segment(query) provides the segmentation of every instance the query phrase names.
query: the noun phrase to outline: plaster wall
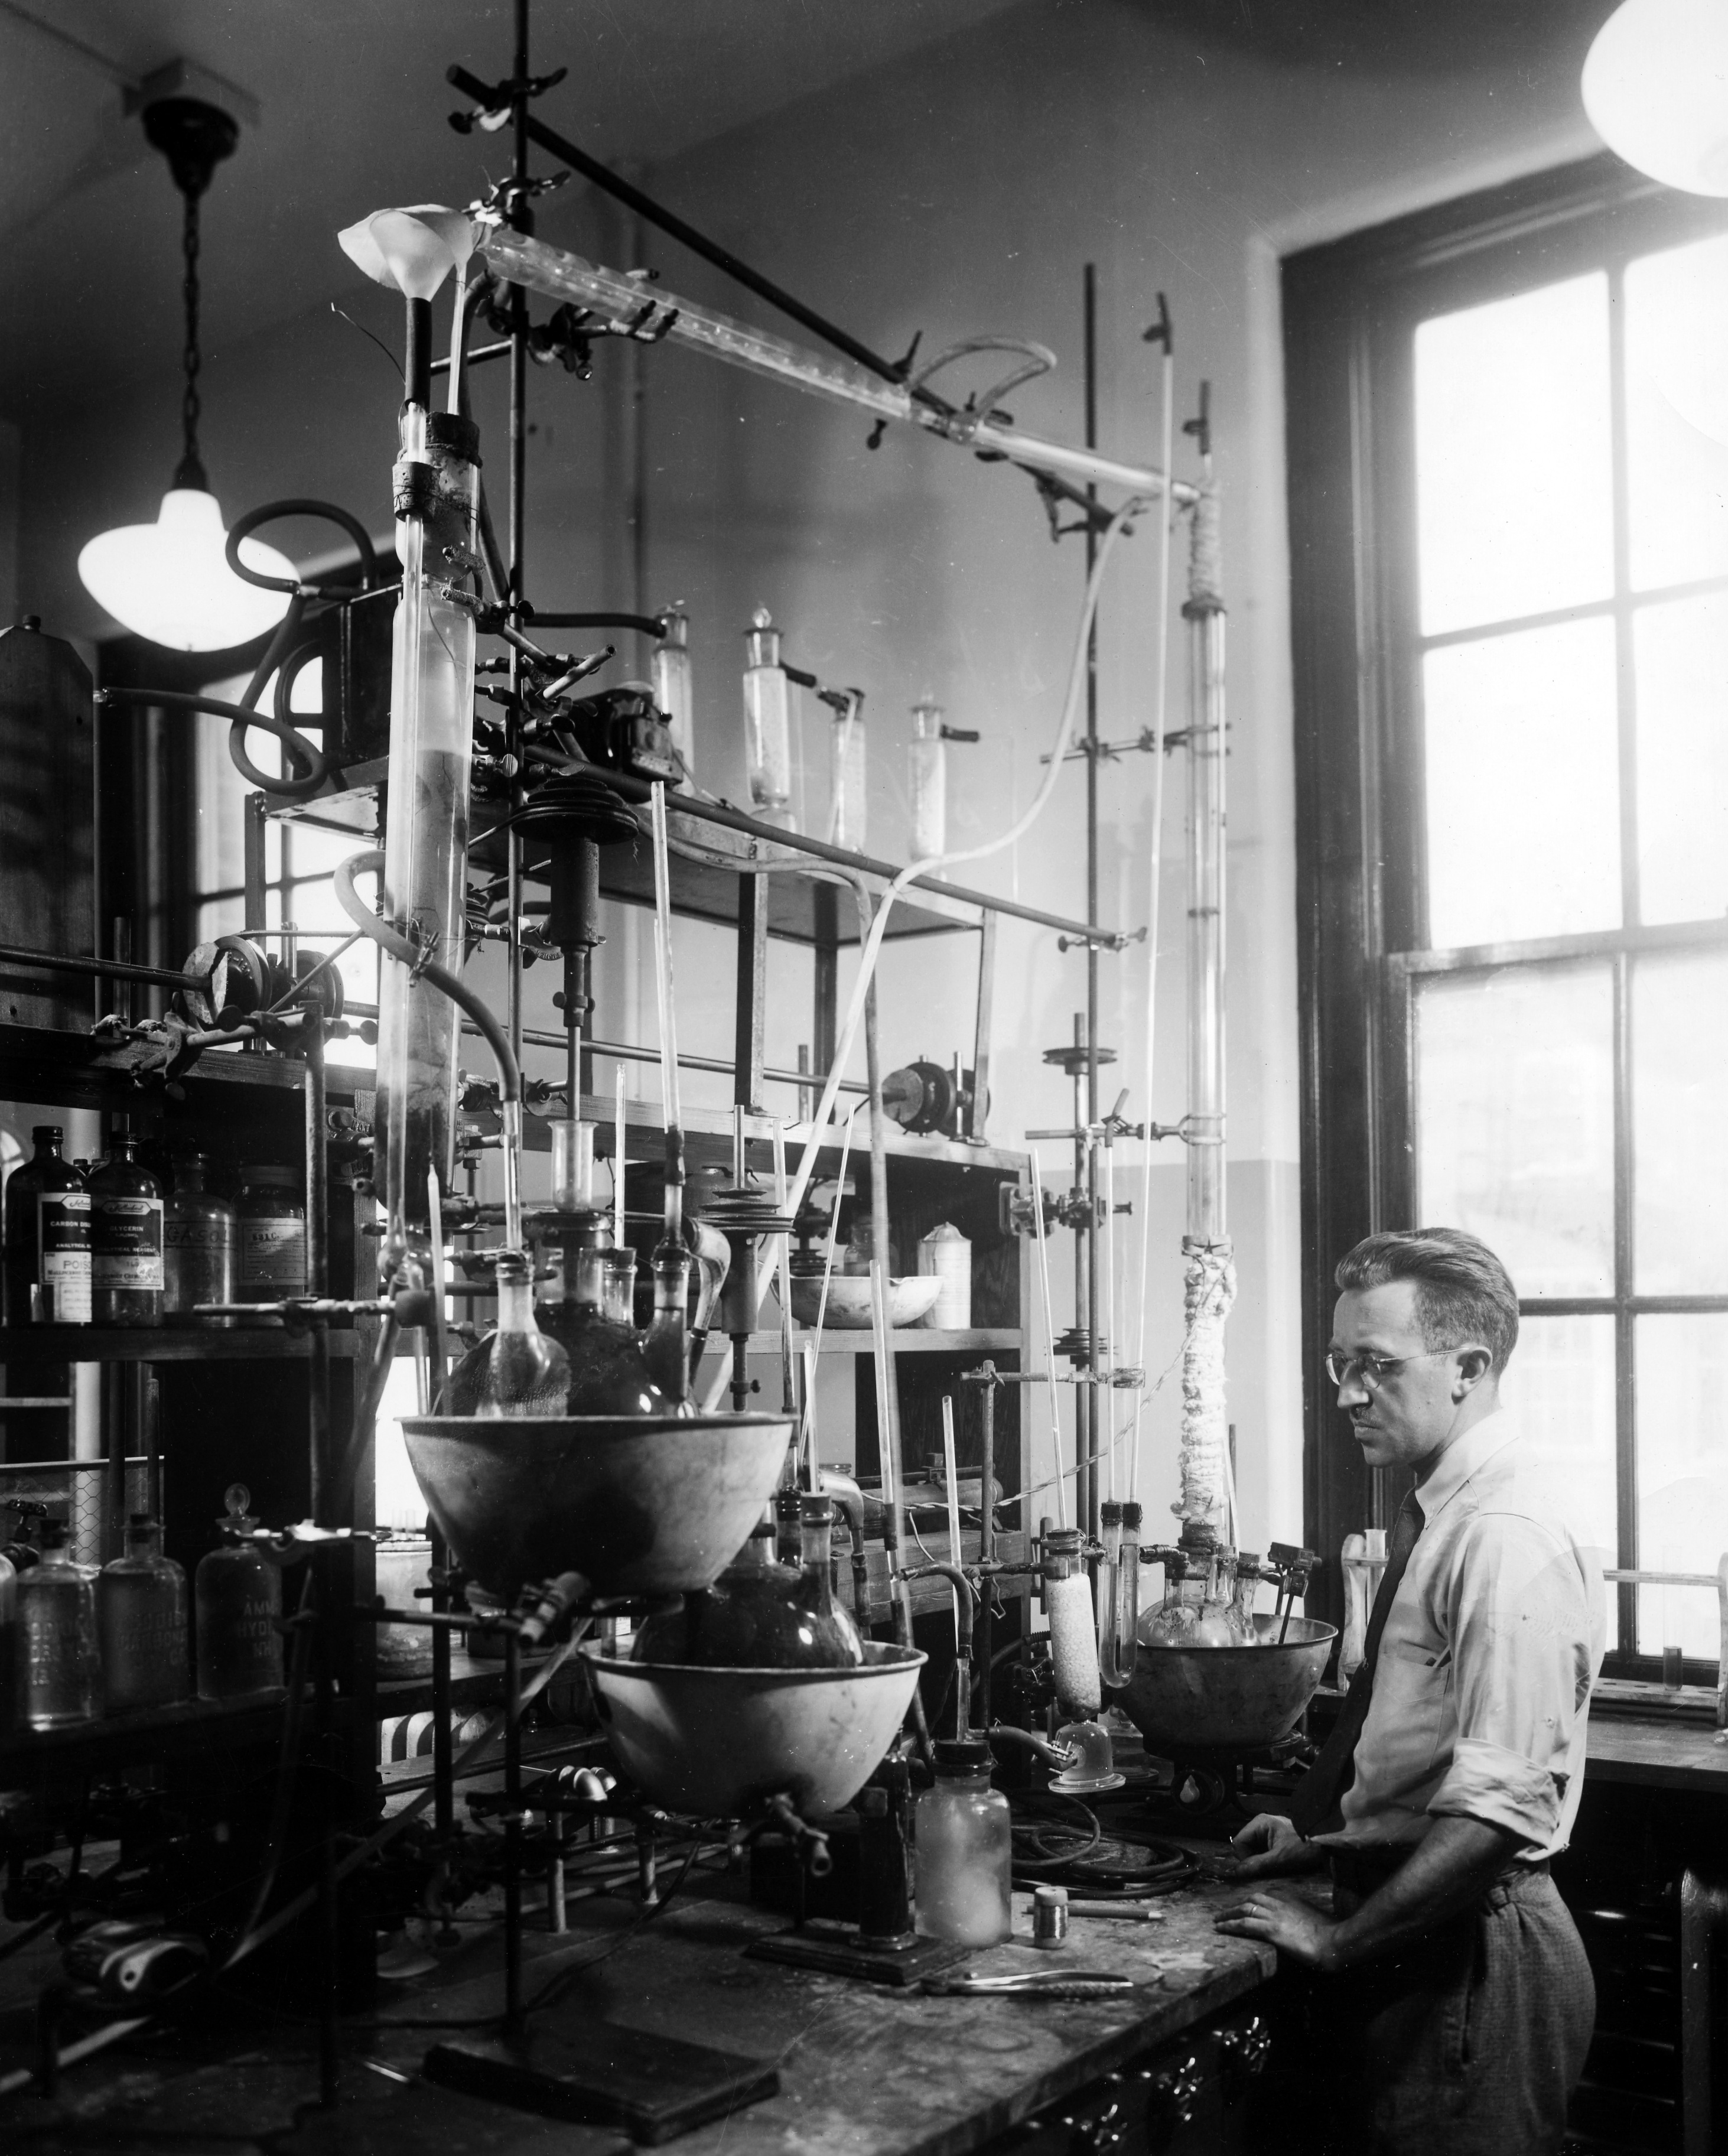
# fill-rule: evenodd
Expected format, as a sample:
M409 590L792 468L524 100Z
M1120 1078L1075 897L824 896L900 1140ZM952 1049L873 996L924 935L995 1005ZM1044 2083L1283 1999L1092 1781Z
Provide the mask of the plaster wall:
M1158 369L1141 333L1165 290L1176 324L1180 419L1211 382L1229 610L1229 1197L1242 1281L1230 1340L1244 1542L1300 1534L1301 1410L1297 1345L1297 1056L1292 761L1278 261L1283 252L1589 149L1573 78L1556 69L1398 74L1261 60L1172 28L1135 0L1028 0L977 29L837 85L654 170L654 192L889 356L991 331L1049 345L1060 369L1008 400L1023 424L1071 439L1081 435L1080 268L1097 264L1099 440L1126 457L1156 458ZM926 692L983 741L953 752L954 839L970 845L1006 827L1038 788L1071 660L1084 573L1077 538L1054 545L1028 481L905 430L869 451L861 419L678 351L602 348L592 384L536 373L528 517L534 597L545 607L688 605L694 625L700 778L730 798L746 798L737 674L751 608L770 605L796 664L869 692L871 850L903 854L907 708ZM331 494L383 526L397 393L380 357L323 308L208 355L204 377L207 461L229 512L270 494ZM124 516L147 516L174 459L177 398L164 381L130 389L23 443L19 598L64 634L100 628L72 573L80 540ZM1182 1111L1182 762L1172 758L1164 804L1154 1070L1146 1064L1147 947L1102 963L1101 1029L1131 1116L1174 1122ZM1003 1142L1067 1119L1067 1086L1040 1061L1084 1004L1084 957L1047 932L1007 923L1000 947L992 1133ZM1151 526L1118 549L1100 621L1099 721L1105 738L1133 737L1153 716L1159 624ZM974 939L890 946L882 967L884 1056L947 1055L969 1040ZM1043 819L1016 848L955 871L956 878L1073 916L1084 910L1082 775L1071 766ZM1144 755L1105 765L1100 786L1100 917L1130 931L1149 923L1155 774ZM592 196L551 197L544 236L759 320L767 312L669 243L635 234ZM1181 1162L1166 1147L1151 1170L1147 1363L1158 1373L1178 1348ZM731 947L711 931L678 928L682 1045L729 1052ZM644 922L626 914L600 957L602 1031L653 1041ZM777 951L770 1004L770 1060L788 1065L809 1035L808 959ZM1154 1398L1144 1473L1154 1513L1172 1491L1175 1377ZM502 490L502 382L497 369L475 377L492 485ZM389 336L388 302L355 285L331 245L330 292ZM1180 619L1171 612L1170 721L1182 723L1186 677ZM531 975L531 1024L550 1022L551 968ZM953 381L984 387L987 362Z

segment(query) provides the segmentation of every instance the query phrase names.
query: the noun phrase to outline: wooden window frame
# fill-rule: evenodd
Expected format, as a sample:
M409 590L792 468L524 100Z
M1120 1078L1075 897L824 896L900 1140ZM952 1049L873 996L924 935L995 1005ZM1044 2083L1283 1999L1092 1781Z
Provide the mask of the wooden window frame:
M1403 1486L1341 1438L1325 1365L1337 1260L1364 1234L1413 1221L1415 1163L1412 1103L1413 976L1542 957L1610 957L1615 980L1616 1149L1615 1294L1602 1299L1532 1298L1529 1308L1546 1314L1613 1310L1616 1322L1619 1563L1637 1564L1630 1327L1647 1307L1728 1308L1728 1297L1635 1297L1629 1291L1628 974L1638 952L1728 943L1728 921L1638 928L1462 952L1426 952L1413 429L1413 330L1419 321L1728 229L1728 203L1674 193L1606 156L1519 180L1285 259L1283 276L1295 744L1300 1085L1305 1538L1325 1559L1311 1606L1336 1622L1343 1602L1336 1553L1346 1532L1391 1521ZM1617 516L1614 618L1626 622L1623 403L1617 331L1613 385ZM1635 900L1636 804L1626 766L1631 729L1622 708L1622 872ZM1616 1675L1654 1675L1658 1658L1623 1653L1611 1659ZM1633 1637L1633 1588L1621 1588L1621 1636ZM1715 1682L1715 1665L1688 1664L1689 1679Z

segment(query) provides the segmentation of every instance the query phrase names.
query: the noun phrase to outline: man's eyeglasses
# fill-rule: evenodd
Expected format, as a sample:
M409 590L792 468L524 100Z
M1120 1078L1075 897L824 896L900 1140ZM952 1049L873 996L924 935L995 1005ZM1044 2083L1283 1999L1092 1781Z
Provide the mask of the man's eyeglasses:
M1377 1391L1387 1374L1414 1362L1454 1352L1449 1348L1400 1358L1390 1358L1367 1353L1348 1357L1341 1356L1336 1350L1327 1352L1325 1367L1330 1380L1340 1389L1356 1380L1369 1392Z

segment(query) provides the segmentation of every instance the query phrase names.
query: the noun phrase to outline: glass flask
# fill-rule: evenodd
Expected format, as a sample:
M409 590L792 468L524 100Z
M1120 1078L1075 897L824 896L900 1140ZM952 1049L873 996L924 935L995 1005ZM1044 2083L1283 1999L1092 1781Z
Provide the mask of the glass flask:
M463 1357L451 1373L446 1389L444 1413L487 1418L557 1417L565 1414L572 1375L570 1359L562 1344L542 1333L536 1322L531 1270L527 1258L520 1251L501 1250L495 1260L500 1314L495 1329Z
M1230 1648L1244 1644L1236 1625L1233 1609L1236 1582L1236 1553L1225 1549L1213 1554L1192 1644L1197 1647Z
M1146 1612L1139 1623L1140 1645L1149 1647L1192 1646L1203 1601L1206 1581L1203 1574L1190 1577L1188 1560L1179 1553L1173 1553L1165 1560L1165 1596L1161 1604Z
M1253 1615L1253 1603L1259 1579L1259 1554L1239 1550L1236 1558L1235 1583L1230 1620L1238 1645L1258 1645L1259 1636Z
M225 1491L226 1517L217 1522L223 1541L200 1559L194 1578L195 1641L197 1694L205 1701L265 1697L283 1691L283 1641L279 1628L282 1597L280 1573L249 1542L240 1540L257 1527L246 1486L236 1483Z
M694 706L691 660L688 644L689 619L680 602L675 602L659 616L664 632L652 654L652 683L654 703L667 721L674 744L682 761L687 783L694 780L693 727Z
M197 1153L178 1158L173 1169L172 1188L163 1202L164 1315L217 1327L232 1327L237 1321L231 1317L191 1321L195 1305L235 1301L237 1238L236 1209L228 1199L207 1188L207 1157Z
M751 629L746 632L746 662L743 680L749 781L752 806L762 821L794 828L789 804L792 788L790 684L781 663L781 637L767 608L756 608Z
M162 1527L146 1512L130 1515L122 1555L104 1567L95 1583L96 1611L106 1710L110 1713L164 1705L186 1697L191 1689L187 1661L187 1586L183 1568L162 1553Z
M626 1247L602 1253L602 1310L609 1320L634 1330L636 1255L634 1250Z
M5 1321L11 1325L54 1322L90 1324L92 1315L92 1205L82 1173L61 1156L62 1126L43 1125L33 1127L33 1157L14 1169L6 1185L4 1239Z
M164 1290L163 1204L160 1183L136 1159L137 1137L129 1132L117 1137L114 1150L93 1173L89 1187L92 1209L92 1312L96 1325L153 1327L161 1324Z
M711 1589L685 1595L683 1610L651 1617L637 1634L633 1654L638 1661L742 1668L840 1668L861 1666L864 1659L862 1640L850 1616L833 1598L831 1554L834 1508L831 1499L806 1495L802 1502L802 1562L797 1568L773 1561L774 1525L765 1518Z
M663 1241L654 1252L654 1306L651 1324L641 1346L650 1376L676 1414L692 1413L687 1399L687 1327L690 1276L694 1261L691 1253L682 1245Z
M1008 1800L991 1787L991 1754L983 1738L936 1741L935 1786L918 1797L914 1813L915 1926L920 1934L965 1947L986 1947L1011 1938L1011 1820Z
M478 430L470 420L408 402L402 407L396 532L403 585L393 622L388 791L382 892L384 916L401 934L414 934L443 968L460 973L464 945L476 630L474 612L451 593L478 556ZM387 1229L380 1250L381 1273L387 1279L408 1242L423 1252L428 1231L428 1171L449 1190L453 1177L460 1014L456 1005L408 963L387 953L381 957L375 1123L382 1140Z
M20 1627L18 1609L17 1584L18 1574L8 1557L0 1552L0 1736L9 1735L16 1728L20 1704L19 1693Z
M244 1172L237 1224L236 1300L268 1303L307 1293L305 1211L297 1171L285 1165L264 1163L249 1166Z
M568 1359L568 1387L564 1406L556 1412L572 1415L664 1416L673 1413L672 1404L653 1379L633 1324L609 1317L604 1306L610 1250L573 1250L566 1246L565 1296L558 1304L536 1305L535 1314L543 1335L562 1348Z
M941 706L924 700L912 707L912 736L909 751L909 790L911 825L910 858L915 860L939 857L945 852L946 841L946 749L943 730Z
M16 1589L22 1676L21 1701L23 1720L34 1730L47 1731L94 1719L100 1711L101 1677L93 1568L74 1560L64 1524L50 1521L40 1529L38 1562L20 1575Z
M849 850L861 853L865 847L867 824L868 744L862 711L863 692L846 691L847 708L835 716L832 742L831 844Z

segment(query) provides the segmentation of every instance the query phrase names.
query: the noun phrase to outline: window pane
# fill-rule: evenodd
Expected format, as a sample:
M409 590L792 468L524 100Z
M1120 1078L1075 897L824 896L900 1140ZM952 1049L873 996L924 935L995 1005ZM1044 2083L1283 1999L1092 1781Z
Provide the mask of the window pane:
M1563 1518L1580 1541L1596 1549L1605 1568L1618 1563L1615 1342L1613 1317L1525 1317L1521 1320L1519 1343L1501 1383L1502 1399L1522 1429L1526 1462L1548 1504ZM1617 1595L1606 1595L1609 1652L1617 1645Z
M1607 619L1593 619L1444 648L1426 654L1423 675L1429 944L1443 948L1613 928L1621 924L1616 686L1613 626Z
M1728 573L1728 400L1722 354L1728 350L1728 238L1718 237L1654 255L1628 265L1625 282L1628 506L1632 582L1640 589Z
M1633 631L1636 674L1639 909L1645 924L1722 916L1728 904L1728 601L1715 595L1638 610Z
M1414 336L1416 433L1422 628L1428 634L1602 598L1611 593L1613 572L1608 279L1598 273L1422 323Z
M1728 1449L1722 1423L1722 1404L1728 1393L1728 1314L1640 1316L1635 1336L1638 1471L1639 1568L1714 1573L1728 1543ZM1719 1653L1718 1601L1715 1594L1701 1589L1644 1588L1639 1589L1639 1646L1647 1654L1678 1644L1688 1656L1716 1662Z
M1728 952L1651 955L1637 960L1633 978L1632 1109L1634 1151L1634 1272L1639 1294L1728 1294Z
M1489 974L1432 978L1418 982L1416 1045L1418 1218L1423 1224L1456 1226L1482 1238L1503 1260L1522 1296L1608 1295L1613 1281L1612 978L1607 965L1505 968Z

